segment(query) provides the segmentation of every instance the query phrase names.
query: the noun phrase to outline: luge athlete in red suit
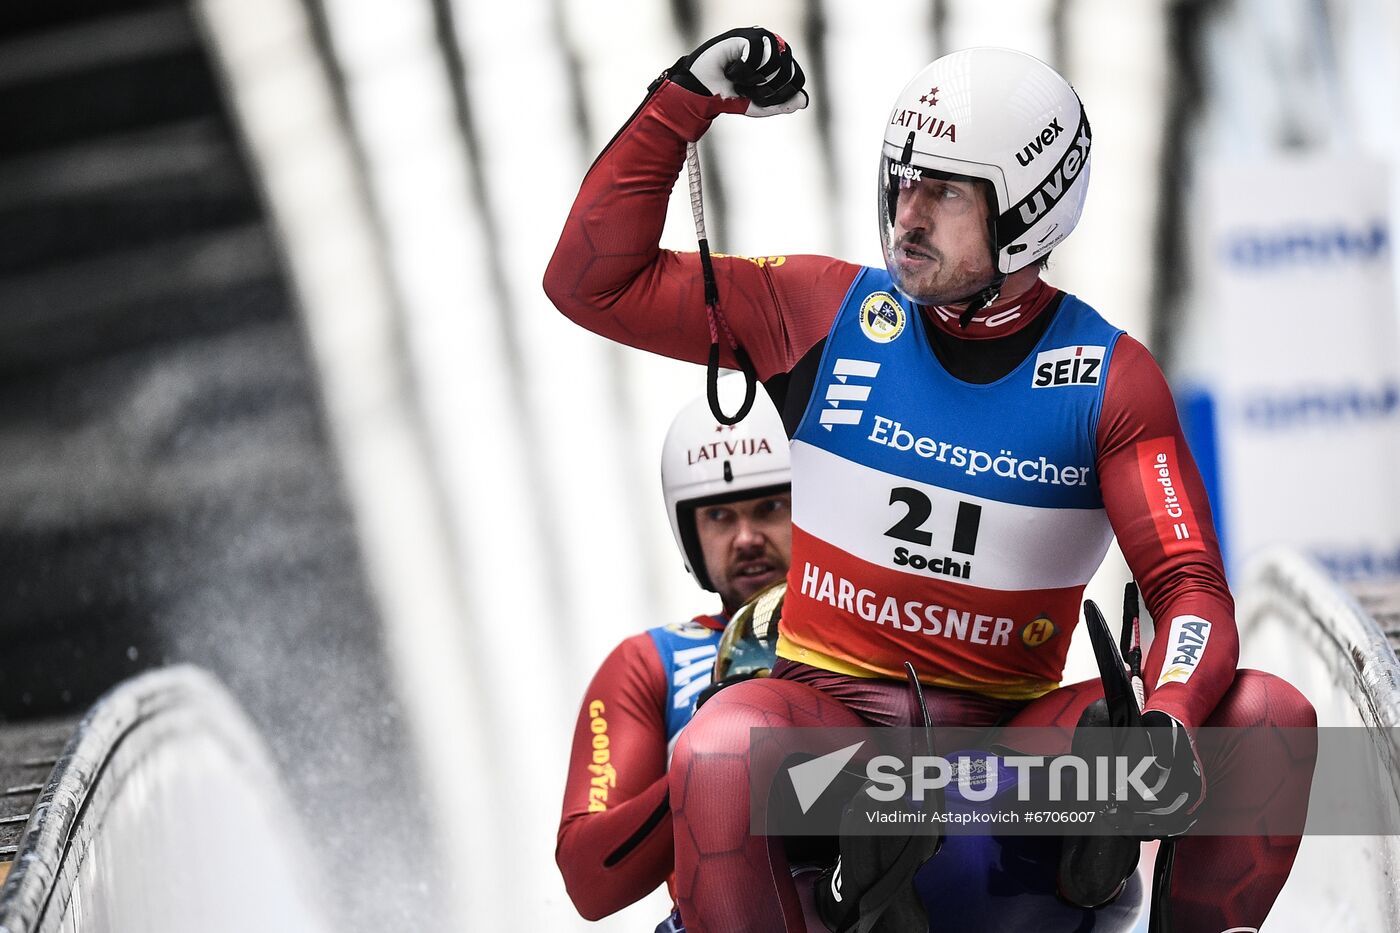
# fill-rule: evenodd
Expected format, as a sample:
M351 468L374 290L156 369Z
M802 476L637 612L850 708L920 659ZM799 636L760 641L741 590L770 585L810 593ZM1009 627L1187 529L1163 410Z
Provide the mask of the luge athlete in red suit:
M1313 708L1293 687L1266 673L1236 669L1239 644L1209 507L1165 381L1146 349L1079 300L1040 279L1045 257L1073 231L1087 194L1092 132L1076 91L1045 63L1009 49L972 49L944 56L917 74L895 102L881 145L878 202L886 269L867 268L827 257L714 258L720 310L707 309L701 256L658 248L668 199L691 143L723 112L763 116L796 111L807 104L801 71L781 37L754 27L714 38L667 70L588 172L548 269L544 288L563 314L605 337L679 359L704 362L713 333L730 333L751 358L792 439L794 549L774 676L717 693L680 737L670 773L679 908L690 931L805 930L780 839L749 835L746 744L749 726L907 725L912 721L911 694L897 678L906 659L916 666L935 724L1069 724L1098 695L1095 684L1058 686L1082 591L1115 533L1158 628L1146 661L1145 720L1169 737L1155 751L1191 810L1209 793L1235 807L1249 806L1252 777L1228 759L1200 761L1190 735L1198 726L1315 726ZM1292 867L1298 838L1260 836L1181 838L1171 892L1175 932L1257 928ZM911 889L876 929L913 929L924 916ZM848 868L839 876L847 904L870 882ZM1287 779L1306 794L1310 766Z
M721 612L657 627L625 639L610 653L589 684L576 723L555 855L571 899L582 916L595 921L637 901L671 877L673 866L672 824L668 803L668 764L674 742L692 716L698 696L708 685L720 635L735 610L762 588L782 578L789 566L791 529L789 452L781 420L770 404L761 397L747 417L732 427L717 424L703 396L678 411L664 442L661 461L664 502L685 565L700 586L720 596ZM743 388L731 376L720 383L726 399Z

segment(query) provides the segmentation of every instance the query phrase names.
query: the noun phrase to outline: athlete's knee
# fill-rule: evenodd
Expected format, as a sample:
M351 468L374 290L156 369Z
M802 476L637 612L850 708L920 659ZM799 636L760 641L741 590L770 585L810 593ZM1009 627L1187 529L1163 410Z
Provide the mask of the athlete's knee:
M1241 669L1207 724L1213 726L1271 726L1289 728L1315 728L1317 724L1316 711L1312 704L1296 687L1277 675L1253 669Z
M775 724L768 719L760 702L750 702L748 684L737 684L715 694L694 716L677 737L670 763L670 773L673 806L678 798L677 794L689 786L692 779L707 783L723 783L738 788L745 785L748 773L751 729ZM754 699L762 701L761 691Z
M699 756L730 754L747 750L751 728L786 725L782 704L775 702L773 691L758 680L733 685L717 693L706 702L679 734L673 757L673 768L677 759L690 759Z

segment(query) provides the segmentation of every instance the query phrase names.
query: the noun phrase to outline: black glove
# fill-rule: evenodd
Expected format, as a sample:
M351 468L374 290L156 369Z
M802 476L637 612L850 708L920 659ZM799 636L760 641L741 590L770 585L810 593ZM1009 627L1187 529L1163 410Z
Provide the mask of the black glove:
M807 106L809 99L804 89L805 76L786 42L774 33L760 27L745 27L731 30L709 40L687 56L683 56L665 75L674 83L697 94L749 99L750 104L746 112L747 116L768 116L780 113L792 113Z
M1196 821L1196 814L1204 798L1205 786L1200 763L1185 727L1167 714L1150 709L1142 714L1142 726L1125 750L1132 768L1144 757L1153 762L1140 772L1139 782L1151 791L1150 799L1130 784L1128 798L1122 802L1120 815L1124 822L1124 828L1139 836L1159 838L1185 834Z

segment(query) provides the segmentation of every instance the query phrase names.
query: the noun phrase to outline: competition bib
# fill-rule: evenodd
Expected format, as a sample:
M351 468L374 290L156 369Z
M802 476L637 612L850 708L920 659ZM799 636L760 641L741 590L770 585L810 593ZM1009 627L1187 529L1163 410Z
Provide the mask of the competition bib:
M929 345L922 315L895 291L886 271L868 269L857 278L832 326L811 399L792 442L794 546L778 652L781 657L851 674L903 678L903 661L911 660L923 681L1010 698L1031 698L1052 689L1059 681L1084 586L1098 567L1112 538L1095 470L1097 425L1112 349L1120 333L1073 296L1064 296L1039 344L1013 372L989 385L966 384L947 373Z

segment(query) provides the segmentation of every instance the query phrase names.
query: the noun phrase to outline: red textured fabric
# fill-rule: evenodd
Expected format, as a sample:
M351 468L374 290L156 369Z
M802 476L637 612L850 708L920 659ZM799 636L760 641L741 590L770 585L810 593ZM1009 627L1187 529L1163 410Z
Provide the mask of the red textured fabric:
M641 899L668 878L673 865L673 834L670 816L665 817L631 852L610 867L603 863L622 843L632 837L665 802L667 793L666 730L663 711L667 695L665 675L653 641L644 633L625 639L606 659L588 686L576 723L556 847L556 860L574 905L583 917L595 921Z
M787 660L779 660L772 673L775 678L793 681L815 687L844 705L859 716L865 725L903 727L921 721L914 695L906 681L854 677ZM924 686L925 697L934 724L976 726L993 725L1009 718L1023 706L1023 702L987 697L969 692Z

